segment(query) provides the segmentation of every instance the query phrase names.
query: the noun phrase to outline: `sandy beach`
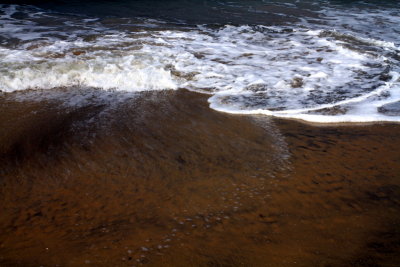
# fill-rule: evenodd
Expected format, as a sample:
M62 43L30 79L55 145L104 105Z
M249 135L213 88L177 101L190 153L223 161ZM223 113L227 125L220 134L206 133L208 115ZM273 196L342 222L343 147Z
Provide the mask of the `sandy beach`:
M120 99L117 93L99 94L86 90L88 102L68 107L55 100L44 97L47 93L27 91L1 95L0 103L0 266L306 266L398 266L400 262L400 151L400 124L312 125L298 121L277 119L266 116L231 115L209 109L207 101L208 96L180 89L176 91L145 92ZM54 89L58 99L72 99L74 94L83 94L81 89L72 90ZM98 100L110 97L108 102Z

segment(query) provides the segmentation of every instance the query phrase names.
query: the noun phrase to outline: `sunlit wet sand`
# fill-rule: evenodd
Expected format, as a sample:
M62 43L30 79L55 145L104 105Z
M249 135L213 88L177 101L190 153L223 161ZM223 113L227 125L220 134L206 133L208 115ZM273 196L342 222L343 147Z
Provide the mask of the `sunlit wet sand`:
M0 134L0 266L310 266L395 266L399 265L400 179L400 124L313 126L296 121L272 119L265 116L238 116L213 111L208 107L207 96L183 90L174 91L144 92L127 97L119 93L85 89L66 90L60 89L49 91L28 91L1 96ZM74 95L86 96L84 101L65 104L65 99L72 100Z

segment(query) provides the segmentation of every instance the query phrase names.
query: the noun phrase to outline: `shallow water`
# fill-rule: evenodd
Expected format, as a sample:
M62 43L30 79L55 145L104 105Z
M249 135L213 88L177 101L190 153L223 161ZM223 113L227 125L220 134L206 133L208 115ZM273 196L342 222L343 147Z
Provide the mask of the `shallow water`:
M46 89L77 86L130 92L184 88L194 91L210 94L210 107L220 111L243 114L261 114L320 122L345 122L398 121L400 112L397 107L400 100L399 85L399 45L398 30L400 6L395 2L353 2L349 5L339 1L230 1L162 1L72 2L65 3L22 5L2 5L0 9L0 59L0 90L7 92L30 89ZM388 105L391 112L386 112Z
M1 135L0 174L0 265L6 266L155 266L396 266L399 262L399 191L400 155L396 148L400 144L399 125L379 125L314 127L290 121L271 120L263 116L244 116L221 113L209 109L204 95L183 90L141 93L118 99L118 94L78 89L56 89L56 99L49 99L46 90L15 93L4 98L0 118ZM72 107L61 105L64 98L73 99L75 94L90 99Z
M232 1L18 1L0 6L0 266L362 266L400 266L399 206L400 202L400 134L399 47L398 30L400 6L396 1ZM289 119L297 119L317 123L310 125Z

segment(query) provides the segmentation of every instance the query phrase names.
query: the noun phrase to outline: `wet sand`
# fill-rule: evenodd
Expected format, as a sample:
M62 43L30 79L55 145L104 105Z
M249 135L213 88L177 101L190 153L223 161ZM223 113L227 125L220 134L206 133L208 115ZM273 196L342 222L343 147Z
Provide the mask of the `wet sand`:
M87 94L87 100L77 105L66 106L45 96L49 93L25 92L0 96L0 266L301 266L400 266L400 124L314 126L295 121L273 119L263 116L241 116L219 113L208 108L207 96L183 90L144 93L127 98L111 93L77 89L74 93L61 89L53 92L59 98L70 99L77 95Z

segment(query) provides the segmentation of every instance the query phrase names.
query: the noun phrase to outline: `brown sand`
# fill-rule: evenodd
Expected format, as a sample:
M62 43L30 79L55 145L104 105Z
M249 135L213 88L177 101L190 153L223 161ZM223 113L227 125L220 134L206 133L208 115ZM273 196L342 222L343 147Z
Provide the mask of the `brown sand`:
M278 120L260 116L238 116L216 112L208 108L206 96L182 90L144 93L134 99L121 100L115 105L95 100L89 104L67 108L52 100L16 101L14 95L0 96L0 266L302 266L400 266L400 125L381 124L357 126L311 126L296 121Z

